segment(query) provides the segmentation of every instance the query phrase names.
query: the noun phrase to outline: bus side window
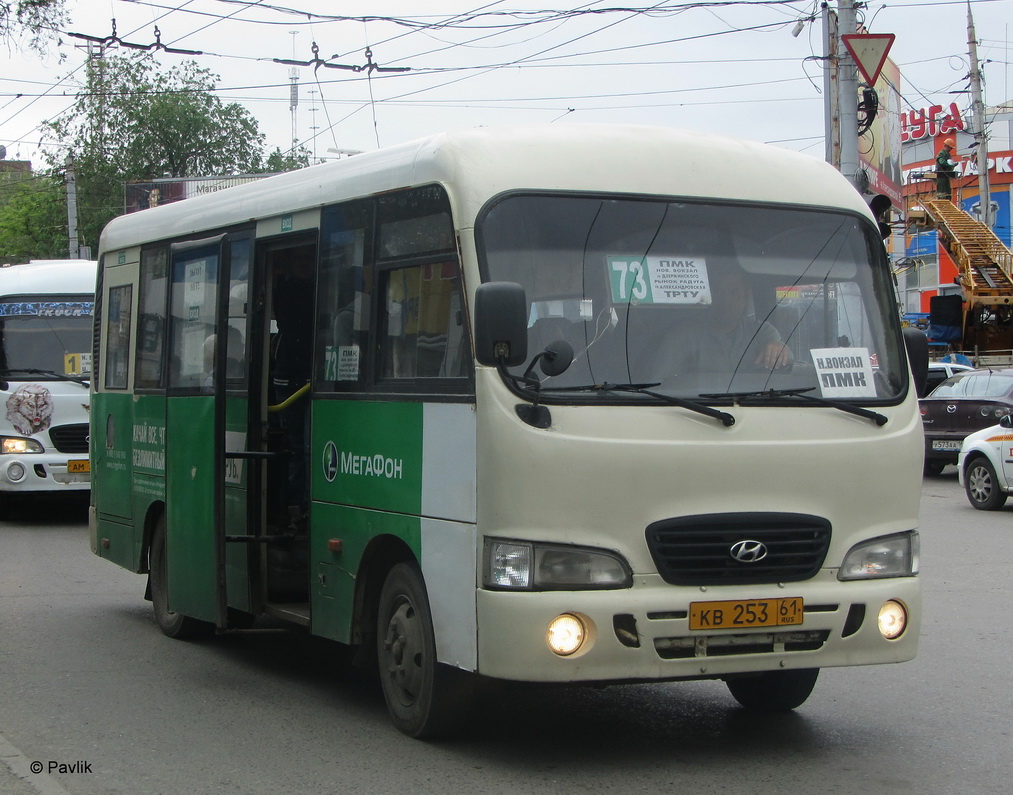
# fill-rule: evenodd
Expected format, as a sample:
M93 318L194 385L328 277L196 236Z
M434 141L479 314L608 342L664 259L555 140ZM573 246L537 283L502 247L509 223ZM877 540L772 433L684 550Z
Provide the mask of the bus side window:
M168 279L168 262L167 249L162 247L142 252L141 259L138 310L138 339L136 357L136 386L143 388L156 388L164 386L163 369Z
M204 356L206 339L214 333L219 260L217 242L206 247L192 248L173 255L171 268L170 337L169 388L200 391L205 381Z
M106 347L104 359L105 377L105 387L111 389L125 389L128 385L128 360L130 344L132 285L110 287L106 320Z
M452 336L456 355L462 352L463 320L459 309L458 266L455 260L391 270L384 274L384 304L386 311L380 340L382 376L388 378L429 378L458 376L460 372L447 372L447 364ZM459 367L463 358L458 355L450 365Z
M347 391L364 387L372 272L369 260L370 237L368 233L373 207L368 203L361 202L325 208L321 223L319 289L315 371L314 378L317 388Z

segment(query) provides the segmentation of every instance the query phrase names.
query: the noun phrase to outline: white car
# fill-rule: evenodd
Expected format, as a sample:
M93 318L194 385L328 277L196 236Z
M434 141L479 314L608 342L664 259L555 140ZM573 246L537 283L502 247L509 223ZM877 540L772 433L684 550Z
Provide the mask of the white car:
M1006 415L1001 418L998 424L970 434L963 440L957 462L959 480L971 505L978 510L997 510L1003 507L1013 487L1013 415Z
M975 369L973 366L955 363L945 362L930 362L928 372L925 389L925 395L930 394L935 387L951 376L959 372L963 372Z

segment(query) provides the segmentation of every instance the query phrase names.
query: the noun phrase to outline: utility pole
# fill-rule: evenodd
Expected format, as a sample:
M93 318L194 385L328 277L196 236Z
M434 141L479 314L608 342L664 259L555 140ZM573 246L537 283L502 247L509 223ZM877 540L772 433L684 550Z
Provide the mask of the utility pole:
M297 118L297 109L299 102L299 72L294 66L290 71L289 75L291 84L290 89L291 136L291 144L293 153L298 145ZM295 37L299 35L299 31L293 30L288 32L293 36L292 42L293 60L296 54Z
M840 99L837 64L838 60L837 51L839 44L838 16L831 10L828 3L823 3L822 8L823 36L825 60L824 79L825 113L825 161L840 171L840 138L839 115Z
M77 218L76 171L73 156L69 154L66 164L66 185L68 229L68 257L76 260L79 256L79 246Z
M974 136L976 144L976 157L980 197L980 221L991 229L994 221L988 170L988 158L987 133L984 102L982 97L981 76L977 55L976 40L970 2L968 0L967 13L967 26L970 66L970 76L974 125Z
M299 102L299 82L298 84L299 72L294 66L290 71L290 79L291 83L290 90L291 135L291 145L294 150L298 143L297 120L297 109Z
M840 171L857 189L861 190L858 177L861 165L859 158L858 143L857 99L858 93L857 66L838 35L835 57L838 74L838 107L840 154ZM843 35L855 33L857 26L856 4L854 0L838 0L838 29Z

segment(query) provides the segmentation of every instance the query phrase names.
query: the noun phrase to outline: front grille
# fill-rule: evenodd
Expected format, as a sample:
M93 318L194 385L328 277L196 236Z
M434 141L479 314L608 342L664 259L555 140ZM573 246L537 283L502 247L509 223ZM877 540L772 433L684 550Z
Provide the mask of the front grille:
M89 450L89 425L85 423L50 427L49 432L50 438L57 451L70 454L87 454Z
M770 513L736 513L675 518L652 523L646 530L646 539L657 569L666 582L677 585L727 585L800 581L813 577L824 562L831 536L831 526L826 520L809 515ZM767 552L761 559L747 562L734 559L731 548L740 541L759 542Z

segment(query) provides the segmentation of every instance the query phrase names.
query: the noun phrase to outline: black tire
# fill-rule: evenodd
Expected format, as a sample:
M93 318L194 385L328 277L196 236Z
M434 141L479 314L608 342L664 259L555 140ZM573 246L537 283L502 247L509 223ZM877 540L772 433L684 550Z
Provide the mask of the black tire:
M923 467L923 474L927 476L936 477L941 475L946 465L944 462L925 460Z
M765 672L726 679L726 684L733 697L746 709L757 712L785 712L793 710L805 702L814 688L820 668Z
M211 634L212 625L194 618L186 616L168 609L168 585L166 551L166 531L165 518L164 513L159 516L154 529L149 556L149 585L155 620L161 630L166 636L177 639L184 639Z
M401 563L394 566L387 576L380 595L377 624L378 668L385 699L392 722L402 732L417 739L450 735L461 726L470 710L474 691L474 675L437 662L433 627L427 594L421 573L415 564Z
M979 456L974 459L966 466L964 481L966 495L971 505L978 510L999 510L1006 504L1007 494L1000 488L994 467L987 458Z

